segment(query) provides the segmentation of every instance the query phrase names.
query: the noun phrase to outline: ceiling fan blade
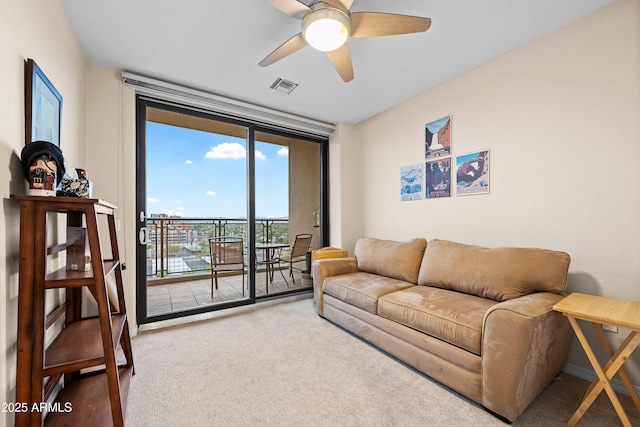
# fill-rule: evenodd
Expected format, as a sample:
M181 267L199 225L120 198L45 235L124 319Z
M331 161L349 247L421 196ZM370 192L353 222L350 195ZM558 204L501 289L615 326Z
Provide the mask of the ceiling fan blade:
M311 12L310 8L302 3L296 0L265 0L273 7L288 15L298 19L302 19L307 13Z
M266 57L259 63L259 66L264 67L268 66L285 57L299 50L307 45L306 41L302 35L302 32L297 34L288 40L276 49Z
M345 43L339 48L335 50L326 52L328 56L334 67L344 82L348 82L354 79L354 75L352 63L350 52L348 45Z
M339 9L344 9L342 10L348 11L353 3L353 0L322 0L323 2L328 4Z
M431 19L427 18L404 15L393 14L373 12L356 12L351 14L352 37L370 37L412 33L421 32L428 30L431 24Z

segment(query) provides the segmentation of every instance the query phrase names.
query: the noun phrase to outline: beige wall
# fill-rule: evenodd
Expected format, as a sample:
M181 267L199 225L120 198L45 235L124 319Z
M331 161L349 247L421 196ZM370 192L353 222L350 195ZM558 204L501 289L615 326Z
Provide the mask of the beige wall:
M86 88L87 80L85 60L59 1L16 0L4 0L2 4L0 15L0 75L0 155L0 189L3 205L0 212L0 245L0 360L0 402L13 402L15 394L15 379L18 278L19 216L19 204L9 199L12 193L25 194L26 184L20 165L20 155L24 142L24 64L27 57L35 60L63 97L63 105L61 129L61 147L67 165L73 167L86 167L87 153L85 144L86 136ZM3 412L0 416L0 426L14 424L13 414Z
M135 139L135 94L133 88L123 86L120 73L90 64L88 68L88 98L89 102L87 139L88 159L87 169L94 186L94 197L99 197L118 206L116 216L120 256L127 269L123 271L123 278L128 315L130 319L130 328L136 328L135 299L136 288L135 262L137 235L135 218L137 218L135 202L136 192L135 159L136 152Z
M320 248L320 228L315 228L313 212L320 207L320 144L301 141L295 141L289 145L289 243L293 244L295 235L303 233L311 233L313 237L311 243L312 249Z
M342 244L351 251L358 237L347 230L351 226L361 235L401 240L417 236L446 239L488 246L532 246L567 251L572 257L568 290L640 301L640 193L637 188L640 178L640 1L621 0L571 25L505 55L349 130L347 138L334 137L332 149L340 152L340 195L332 194L340 204ZM451 114L453 156L489 148L491 194L405 202L399 202L399 168L424 161L424 124ZM574 342L569 364L580 373L592 372L581 348ZM627 366L635 385L640 385L640 354L635 354ZM358 150L345 155L344 145L358 145ZM611 339L620 343L626 334L610 334ZM350 199L346 193L361 196Z
M329 148L329 183L330 235L330 246L342 248L350 250L352 255L353 247L358 238L364 235L362 218L364 217L363 201L364 193L362 186L364 185L363 176L364 165L362 161L356 127L342 123L337 125L330 139Z

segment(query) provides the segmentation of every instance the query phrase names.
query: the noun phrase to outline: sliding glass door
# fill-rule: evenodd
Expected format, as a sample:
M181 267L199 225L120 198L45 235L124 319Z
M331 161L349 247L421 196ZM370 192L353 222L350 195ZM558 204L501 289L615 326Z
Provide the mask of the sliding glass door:
M303 290L312 288L310 273L310 251L320 247L322 242L321 209L321 145L316 143L297 138L262 131L255 134L256 146L255 155L255 208L257 229L255 235L256 253L261 276L263 273L265 286L257 289L258 295L273 295ZM256 284L262 284L262 279L256 279Z
M144 323L252 303L261 298L311 290L308 251L322 246L324 239L322 221L322 143L262 128L253 124L138 96L137 115L137 203L139 238L137 256L137 314L139 323ZM294 248L296 236L307 236L311 239L303 249Z

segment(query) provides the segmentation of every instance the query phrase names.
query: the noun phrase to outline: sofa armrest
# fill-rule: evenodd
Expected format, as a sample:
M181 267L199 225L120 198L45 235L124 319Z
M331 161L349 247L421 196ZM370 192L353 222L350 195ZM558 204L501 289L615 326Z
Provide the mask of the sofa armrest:
M323 316L323 297L322 286L325 278L349 273L358 272L358 266L355 258L333 258L331 259L322 259L314 261L312 267L312 272L314 292L314 305L315 303L317 313L321 316Z
M566 363L573 334L569 323L563 315L551 307L564 297L556 293L540 292L496 304L485 314L482 341L482 356L483 406L513 422L563 368Z

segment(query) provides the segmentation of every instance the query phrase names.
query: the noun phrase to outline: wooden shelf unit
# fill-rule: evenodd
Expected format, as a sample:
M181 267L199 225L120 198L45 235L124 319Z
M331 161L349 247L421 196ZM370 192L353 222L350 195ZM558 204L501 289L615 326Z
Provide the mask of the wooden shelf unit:
M18 315L16 402L28 410L17 412L15 418L16 426L71 425L112 426L124 426L124 422L129 385L134 369L116 233L115 206L98 199L12 195L11 198L20 201L20 250ZM91 271L69 271L65 268L47 273L48 258L66 250L66 243L47 246L49 213L66 214L66 227L86 227L91 259ZM100 214L107 217L111 258L103 259L98 223ZM47 289L65 288L66 297L64 303L45 314ZM82 317L82 303L85 286L97 304L98 316ZM62 328L50 344L46 344L46 332L52 325L61 323ZM54 402L50 400L61 385L62 389Z

